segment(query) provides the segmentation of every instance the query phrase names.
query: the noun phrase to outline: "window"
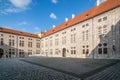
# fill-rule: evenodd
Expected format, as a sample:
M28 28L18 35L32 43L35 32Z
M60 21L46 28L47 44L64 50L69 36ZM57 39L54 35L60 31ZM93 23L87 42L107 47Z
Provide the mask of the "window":
M3 34L0 35L3 36Z
M106 54L107 54L108 51L107 48L103 48L103 53Z
M107 43L103 43L104 46L107 46Z
M76 54L76 47L71 47L71 54Z
M86 27L90 25L88 24L87 22Z
M32 47L32 42L28 42L28 47Z
M55 49L55 54L58 55L59 54L59 50L57 49Z
M36 54L40 54L40 50L36 50Z
M76 34L71 34L71 43L75 43L76 41Z
M106 34L107 32L107 25L104 25L103 28L103 34Z
M66 32L62 32L62 34L66 34Z
M85 32L84 31L82 32L83 38L82 36L84 42L85 38Z
M66 36L62 37L62 43L63 45L66 44Z
M86 27L84 26L86 25L82 25L82 28Z
M14 40L13 39L9 39L9 46L14 46Z
M102 54L102 48L98 48L98 54Z
M103 46L101 45L103 44L98 44L99 47Z
M89 54L89 45L83 45L83 54L87 54L85 55Z
M55 39L55 45L58 46L58 39L59 38Z
M19 57L24 57L25 55L24 54L24 50L20 49L19 52Z
M103 16L103 21L106 21L107 20L107 16L105 16L104 18Z
M40 48L40 43L36 43L36 47L39 48Z
M72 28L74 29L71 29L71 32L76 30L76 28Z
M32 50L28 50L28 55L32 55Z
M20 40L19 42L19 46L22 47L24 47L24 41Z
M86 40L88 40L88 29L86 32Z
M83 54L85 54L85 49L83 49Z
M1 38L0 43L2 45L4 45L4 41L3 38Z
M53 51L54 50L50 49L50 53L52 56L53 52Z
M89 53L89 49L87 49L86 52L87 55Z
M52 40L50 40L50 46L52 46Z
M98 22L101 22L103 20L99 19L98 18Z

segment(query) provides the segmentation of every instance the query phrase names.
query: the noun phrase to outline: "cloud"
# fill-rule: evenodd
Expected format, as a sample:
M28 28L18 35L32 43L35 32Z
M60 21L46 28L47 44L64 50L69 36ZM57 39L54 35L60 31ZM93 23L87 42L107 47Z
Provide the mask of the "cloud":
M55 19L57 19L57 16L53 13L51 13L50 16L50 18Z
M52 3L57 4L58 2L58 0L52 0Z
M32 0L7 0L9 1L5 0L7 1L0 0L1 5L0 6L0 13L4 14L13 13L18 13L29 9L29 7L32 2Z
M40 30L40 28L38 27L33 28L36 30Z
M23 21L18 24L19 25L27 25L28 23L24 21Z
M27 9L25 8L33 1L31 0L10 0L10 1L15 7L23 9Z

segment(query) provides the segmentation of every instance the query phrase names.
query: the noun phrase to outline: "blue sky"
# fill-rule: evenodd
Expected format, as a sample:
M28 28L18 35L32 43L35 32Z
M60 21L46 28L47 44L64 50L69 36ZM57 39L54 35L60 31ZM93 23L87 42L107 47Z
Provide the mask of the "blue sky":
M36 33L40 31L45 31L51 29L53 25L58 25L64 22L66 17L70 19L72 14L78 15L83 12L95 6L96 6L96 0L0 0L0 26L9 28L22 31L33 33Z

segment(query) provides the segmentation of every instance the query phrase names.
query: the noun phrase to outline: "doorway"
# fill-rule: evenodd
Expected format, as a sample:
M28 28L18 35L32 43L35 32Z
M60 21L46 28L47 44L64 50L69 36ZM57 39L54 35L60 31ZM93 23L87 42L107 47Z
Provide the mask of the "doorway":
M0 58L2 58L4 52L3 49L0 48Z
M65 57L66 57L66 48L63 48L62 51L62 56Z

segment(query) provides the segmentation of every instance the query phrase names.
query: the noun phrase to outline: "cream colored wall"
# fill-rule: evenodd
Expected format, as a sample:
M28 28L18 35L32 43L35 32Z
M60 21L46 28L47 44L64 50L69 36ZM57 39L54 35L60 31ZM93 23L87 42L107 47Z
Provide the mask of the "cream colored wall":
M40 50L41 49L36 47L36 43L39 42L40 43L40 39L38 38L29 37L18 35L11 34L7 33L0 32L0 34L3 34L3 37L0 36L0 38L3 38L4 40L4 44L6 45L0 46L0 48L4 49L4 54L8 55L9 53L9 49L14 49L15 51L15 56L11 56L14 57L19 57L19 49L20 49L24 50L25 54L25 56L28 56L28 50L32 50L32 54L36 54L36 50ZM14 46L9 46L9 39L14 39L15 43L14 42ZM29 48L28 45L28 40L29 42L28 38L29 38L33 39L31 40L32 44L32 48ZM20 47L19 45L19 41L22 40L24 41L24 47ZM24 39L19 39L19 37L24 37ZM12 38L8 37L11 36L9 35L14 36L14 38L10 37ZM38 39L39 41L37 41Z
M98 47L97 47L100 42L100 40L98 36L98 27L101 26L103 27L103 25L107 25L107 32L110 33L106 35L108 35L108 42L107 40L108 46L108 52L110 56L112 54L110 50L110 49L112 45L113 37L116 39L116 43L117 51L116 53L119 53L120 49L120 45L119 41L120 39L119 34L118 34L120 29L116 29L117 34L112 37L111 36L111 27L114 23L114 26L120 19L120 7L118 8L117 8L113 10L106 12L95 17L80 23L72 26L61 31L55 33L46 37L42 38L44 44L44 48L42 48L45 53L45 50L47 50L47 56L52 57L62 57L62 49L65 48L70 51L66 52L66 57L76 57L85 58L86 56L86 55L82 53L83 45L89 45L89 48L90 52L87 57L88 57L92 58L93 56L96 57L107 57L108 55L99 56L97 53L98 53ZM89 37L88 41L83 41L82 38L82 32L88 30L89 30ZM45 41L49 42L51 35L53 38L52 37L53 42L54 45L53 46L49 46L49 44L46 48L45 43ZM72 43L72 45L70 41L71 37L71 34L72 34L75 33L76 35L76 43ZM59 45L57 46L55 46L55 41L56 37L54 36L57 34L59 34L58 38L59 40ZM102 22L98 23L98 19L101 18L105 17L106 15L107 17L107 21ZM71 55L71 47L76 47L76 52L78 52L74 55ZM66 43L67 41L66 45L62 45L62 36L66 36ZM55 55L55 49L59 49L60 51L61 52L57 55ZM83 29L82 26L84 24L85 24L88 23L89 25L88 27ZM53 50L53 54L51 55L50 56L49 52L51 48ZM75 28L76 28L76 30L72 32L71 33L71 28L72 29ZM66 32L67 33L63 35L62 32ZM104 40L102 40L102 43L104 43ZM45 40L46 39L48 40Z

